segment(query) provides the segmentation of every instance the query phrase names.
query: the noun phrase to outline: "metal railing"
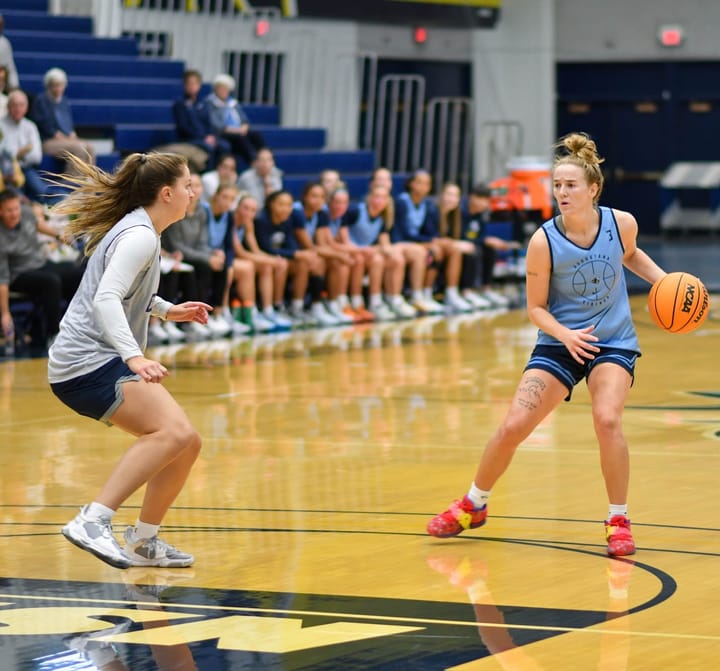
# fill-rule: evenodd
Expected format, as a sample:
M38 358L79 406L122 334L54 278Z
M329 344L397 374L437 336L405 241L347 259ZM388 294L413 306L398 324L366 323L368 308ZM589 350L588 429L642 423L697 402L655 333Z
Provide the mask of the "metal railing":
M236 82L236 88L235 95L241 102L274 105L280 105L281 80L283 60L283 54L279 52L249 51L224 51L223 56L223 71L233 76Z
M385 166L393 171L406 172L420 167L423 118L423 108L425 100L425 78L418 75L385 75L380 79L377 103L374 146L377 164Z
M474 107L471 99L462 97L437 97L429 100L426 108L424 150L423 155L423 167L429 171L433 177L435 187L438 192L445 182L456 182L465 193L470 189L472 179L473 119Z

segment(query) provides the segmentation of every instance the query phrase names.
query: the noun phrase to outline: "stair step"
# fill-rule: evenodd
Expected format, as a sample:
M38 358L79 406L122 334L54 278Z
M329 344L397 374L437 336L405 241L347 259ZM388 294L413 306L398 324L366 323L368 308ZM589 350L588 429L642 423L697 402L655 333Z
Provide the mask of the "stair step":
M51 15L46 11L28 9L16 10L6 10L4 2L2 12L7 30L22 30L51 31L67 33L80 33L91 35L93 31L93 23L90 17L59 15Z
M164 59L149 59L124 55L72 54L47 52L24 52L15 54L16 65L21 78L26 74L44 74L50 67L59 67L66 71L70 79L78 75L95 76L107 76L111 72L113 76L126 77L144 77L167 78L174 77L181 81L185 67L183 61Z
M91 53L103 55L109 55L113 54L134 56L138 55L137 42L131 38L99 38L89 34L69 34L62 32L53 32L45 30L15 30L7 29L6 34L12 45L15 56L24 52L37 52L38 45L42 45L44 51L63 53Z

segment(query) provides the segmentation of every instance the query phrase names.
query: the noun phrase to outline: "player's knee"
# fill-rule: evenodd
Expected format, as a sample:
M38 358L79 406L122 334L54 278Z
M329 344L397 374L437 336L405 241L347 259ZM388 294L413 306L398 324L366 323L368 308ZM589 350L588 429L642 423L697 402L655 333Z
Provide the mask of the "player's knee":
M201 448L201 438L198 432L188 421L175 423L168 431L169 440L174 450L178 452L186 451L190 451L198 454Z
M610 435L621 432L621 420L618 414L605 408L597 408L593 410L593 420L596 433L604 435Z
M513 418L509 416L501 425L498 430L497 434L500 444L509 446L513 448L520 444L530 434L526 423Z

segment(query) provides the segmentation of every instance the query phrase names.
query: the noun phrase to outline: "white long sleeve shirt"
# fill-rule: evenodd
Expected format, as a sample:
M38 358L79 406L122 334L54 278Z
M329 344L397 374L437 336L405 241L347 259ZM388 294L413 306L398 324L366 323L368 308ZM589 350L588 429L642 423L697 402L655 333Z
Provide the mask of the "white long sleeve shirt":
M48 377L51 383L62 382L92 372L119 355L125 361L134 356L141 356L146 345L149 316L165 318L172 304L156 296L160 275L160 240L146 211L140 207L127 215L108 232L91 256L79 287L60 324L60 331L49 353Z

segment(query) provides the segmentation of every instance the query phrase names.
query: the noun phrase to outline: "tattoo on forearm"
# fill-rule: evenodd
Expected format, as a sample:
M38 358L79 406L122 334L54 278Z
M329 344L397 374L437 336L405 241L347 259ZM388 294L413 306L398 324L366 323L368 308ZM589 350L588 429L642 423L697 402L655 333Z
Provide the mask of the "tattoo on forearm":
M546 386L542 379L536 376L529 376L524 380L522 385L519 388L519 392L524 395L518 398L518 403L523 407L529 410L533 410L539 406L541 399L542 392L545 390Z

